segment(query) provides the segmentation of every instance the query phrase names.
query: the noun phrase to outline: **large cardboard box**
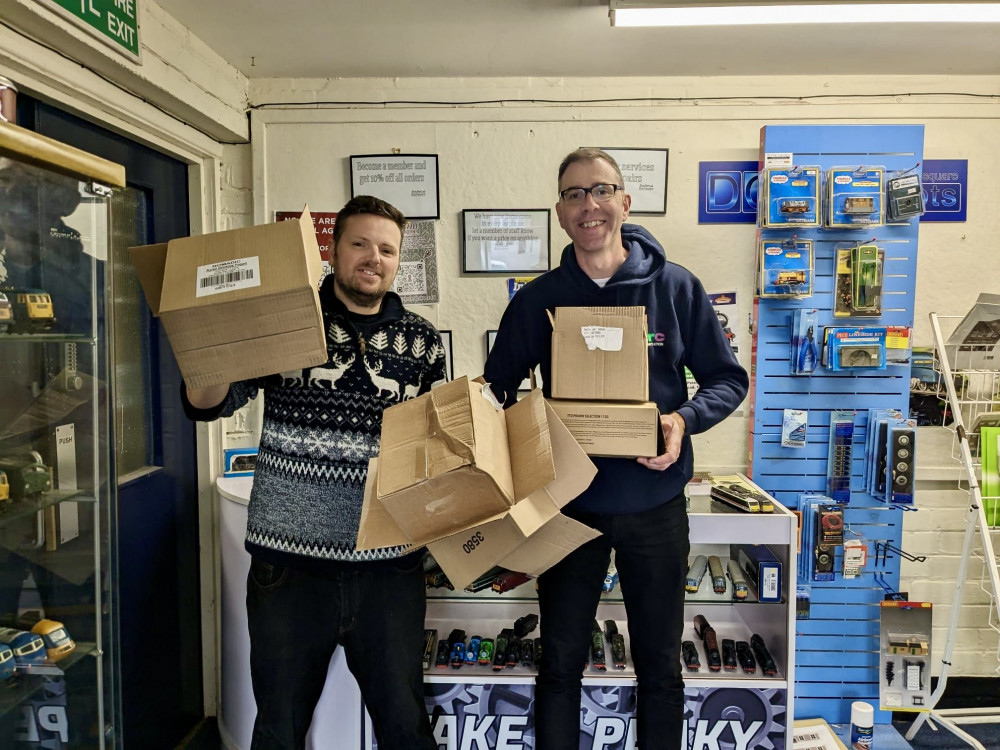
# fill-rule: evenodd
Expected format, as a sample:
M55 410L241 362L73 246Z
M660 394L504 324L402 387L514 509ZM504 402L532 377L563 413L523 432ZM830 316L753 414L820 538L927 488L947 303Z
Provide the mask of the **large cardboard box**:
M588 456L623 457L629 458L654 457L665 451L658 407L654 402L631 403L559 400L553 399L547 402Z
M637 307L577 307L557 308L552 318L552 397L560 399L634 401L645 402L649 400L646 308Z
M162 244L129 248L131 258L153 314L160 318L186 383L194 389L323 364L328 358L317 288L321 272L321 260L309 212L305 210L299 221L289 221L178 239Z
M540 473L528 482L517 480L525 457L512 458L512 478L518 488L513 494L520 499L497 512L480 515L457 530L435 533L428 529L439 527L435 520L441 505L462 517L472 517L464 507L469 497L466 487L473 493L481 492L483 485L473 478L476 472L467 464L436 476L433 484L441 493L436 496L430 490L425 497L432 499L424 524L416 514L404 516L411 531L404 531L379 496L378 484L387 471L387 464L399 460L384 453L370 464L357 546L360 551L409 544L415 546L426 544L456 588L463 588L495 565L534 575L540 574L585 542L598 537L600 533L561 514L559 510L588 487L596 474L596 468L545 402L537 390L520 403L532 402L527 410L534 415L542 410L549 447L544 451L554 468L549 480L542 480ZM524 428L523 423L510 429L511 444L518 440ZM474 500L470 504L481 514L487 506ZM469 393L475 393L474 383L464 385ZM527 473L535 471L529 459ZM528 436L527 443L539 444Z

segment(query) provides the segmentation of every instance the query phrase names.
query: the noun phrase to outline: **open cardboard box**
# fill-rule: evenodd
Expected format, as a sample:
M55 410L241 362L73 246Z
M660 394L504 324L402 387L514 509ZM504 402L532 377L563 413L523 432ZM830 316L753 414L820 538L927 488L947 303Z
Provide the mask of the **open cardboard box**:
M461 377L401 406L425 399L425 409L399 410L411 427L409 434L394 435L393 407L386 411L383 420L383 453L369 465L357 549L366 550L398 545L427 546L456 588L463 588L494 565L536 576L600 533L561 514L558 510L584 491L596 475L596 468L536 390L506 411L499 411L482 396L482 386ZM495 431L476 424L473 403L482 422L490 414L507 428L502 446ZM508 464L512 500L507 497L503 483L508 474L501 469L509 435ZM381 487L397 488L406 475L411 484L388 495ZM426 424L422 446L416 421ZM450 427L447 437L437 430L442 422ZM448 387L435 404L429 396ZM482 400L490 410L477 408Z
M317 287L321 272L321 259L308 208L297 221L287 221L172 240L165 243L128 249L153 315L160 318L186 383L194 389L323 364L329 359Z
M647 321L645 308L641 306L626 307L558 307L550 317L552 327L552 397L559 399L626 401L648 402L649 396Z

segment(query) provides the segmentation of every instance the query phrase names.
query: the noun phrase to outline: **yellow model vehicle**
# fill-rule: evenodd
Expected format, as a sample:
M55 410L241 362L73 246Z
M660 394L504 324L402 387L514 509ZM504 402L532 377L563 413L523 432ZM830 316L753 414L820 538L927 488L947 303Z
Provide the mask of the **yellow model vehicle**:
M48 658L52 661L56 662L68 655L75 649L76 645L65 629L64 625L60 622L48 619L42 619L32 627L31 632L40 636L44 642Z
M11 332L44 332L50 330L55 322L53 303L50 294L40 289L16 289L6 290L6 294L13 307L14 319L10 327Z
M12 307L6 295L2 292L0 292L0 333L5 333L11 325L13 320L13 316Z
M0 501L10 501L10 489L6 473L0 469Z

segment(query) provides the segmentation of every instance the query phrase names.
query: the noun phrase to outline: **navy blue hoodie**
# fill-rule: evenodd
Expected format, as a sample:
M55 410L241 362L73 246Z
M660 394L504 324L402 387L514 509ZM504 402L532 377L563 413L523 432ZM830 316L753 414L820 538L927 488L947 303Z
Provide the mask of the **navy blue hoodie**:
M679 412L687 426L679 460L663 472L651 470L632 459L594 457L599 472L590 487L570 504L574 510L605 514L632 513L653 508L679 495L693 472L693 459L690 435L707 430L730 415L744 399L748 388L748 374L738 363L700 281L689 270L666 260L663 248L644 228L624 223L621 236L629 256L602 289L579 267L572 243L564 249L559 267L529 282L517 292L504 313L495 342L485 366L485 378L497 396L510 405L516 401L518 386L536 364L540 366L544 396L550 397L551 326L546 311L559 307L584 306L645 306L649 329L650 396L662 413ZM692 399L688 397L684 369L689 368L700 386Z

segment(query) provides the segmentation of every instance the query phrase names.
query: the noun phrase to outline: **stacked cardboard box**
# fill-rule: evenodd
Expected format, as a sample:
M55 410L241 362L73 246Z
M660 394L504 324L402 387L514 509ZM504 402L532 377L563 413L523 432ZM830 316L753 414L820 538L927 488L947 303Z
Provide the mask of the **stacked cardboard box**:
M649 401L649 387L646 314L644 307L581 307L577 308L557 308L552 318L552 399L549 404L587 453L592 456L653 457L662 452L662 433L656 404Z
M357 546L359 551L398 545L427 546L456 589L462 588L496 565L532 575L539 574L600 533L561 514L560 509L588 487L597 470L537 390L505 411L486 387L463 377L432 389L429 393L389 408L384 412L380 456L370 464Z

